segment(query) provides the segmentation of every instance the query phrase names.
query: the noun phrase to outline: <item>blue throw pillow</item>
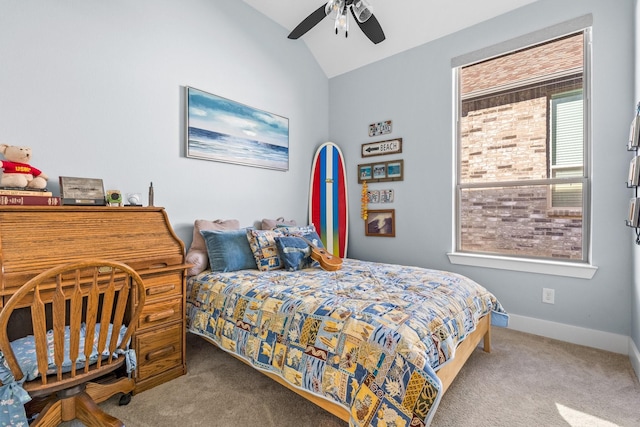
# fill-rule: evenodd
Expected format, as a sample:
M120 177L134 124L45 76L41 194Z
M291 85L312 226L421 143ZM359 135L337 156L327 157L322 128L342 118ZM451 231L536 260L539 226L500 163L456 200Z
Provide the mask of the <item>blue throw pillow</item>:
M275 229L279 231L288 236L296 236L303 237L310 241L317 247L322 249L324 246L313 224L306 226L279 226Z
M285 269L289 271L295 271L310 267L312 263L311 254L311 249L307 243L302 239L298 237L276 237L275 240L277 248Z
M256 263L247 238L245 229L239 230L201 230L201 234L205 241L211 270L217 272L228 272L246 269L257 269Z

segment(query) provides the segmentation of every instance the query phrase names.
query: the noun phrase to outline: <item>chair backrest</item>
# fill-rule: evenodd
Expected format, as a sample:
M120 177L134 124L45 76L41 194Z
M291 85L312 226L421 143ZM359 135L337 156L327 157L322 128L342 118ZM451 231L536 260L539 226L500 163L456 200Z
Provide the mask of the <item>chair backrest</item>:
M145 301L145 291L143 281L136 271L123 263L107 260L93 259L66 264L49 269L32 278L14 293L0 313L0 348L13 375L18 381L27 376L28 383L23 386L32 396L53 392L80 384L114 370L123 364L125 357L121 355L127 347L135 329ZM37 361L38 378L30 378L30 372L24 372L10 344L9 333L10 318L15 309L30 308Z

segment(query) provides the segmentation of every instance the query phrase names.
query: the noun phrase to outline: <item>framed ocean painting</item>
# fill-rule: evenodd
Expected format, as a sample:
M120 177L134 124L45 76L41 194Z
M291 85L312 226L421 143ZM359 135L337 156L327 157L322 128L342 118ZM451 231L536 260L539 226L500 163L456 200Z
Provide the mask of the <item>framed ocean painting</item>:
M289 167L289 122L287 118L264 111L190 87L186 87L186 157L287 171Z

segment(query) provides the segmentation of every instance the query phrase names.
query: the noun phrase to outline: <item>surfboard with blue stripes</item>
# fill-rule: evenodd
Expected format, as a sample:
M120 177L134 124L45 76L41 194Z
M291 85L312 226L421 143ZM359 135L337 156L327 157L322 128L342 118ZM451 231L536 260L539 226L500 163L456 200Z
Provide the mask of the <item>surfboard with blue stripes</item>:
M340 148L332 142L326 142L317 149L313 159L311 174L309 209L309 223L314 225L327 251L342 258L346 257L348 238L348 204L345 162Z

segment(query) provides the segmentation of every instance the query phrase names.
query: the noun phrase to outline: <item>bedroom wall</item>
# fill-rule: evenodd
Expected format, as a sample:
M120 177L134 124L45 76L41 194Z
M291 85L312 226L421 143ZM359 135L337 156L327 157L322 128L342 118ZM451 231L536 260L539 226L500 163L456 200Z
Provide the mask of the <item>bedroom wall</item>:
M155 206L164 206L177 233L189 246L194 218L238 218L242 225L250 225L256 220L286 216L305 223L310 166L315 147L328 139L328 80L303 43L288 41L286 30L240 1L210 0L116 0L107 2L98 0L0 0L0 143L31 146L35 154L31 163L50 176L49 189L58 192L58 176L102 178L107 189L142 193L145 205L150 181L155 185ZM289 118L290 130L290 168L287 172L184 158L184 86L190 86Z
M455 271L468 275L493 291L513 317L511 323L514 327L626 353L632 328L631 284L632 280L630 243L632 236L624 221L630 193L624 184L630 154L624 149L634 105L632 86L633 82L633 9L635 0L619 0L614 8L607 0L567 1L541 0L515 11L330 80L330 138L342 146L349 170L351 226L349 256L373 260L399 262ZM593 14L593 59L592 76L593 204L592 259L598 270L592 280L455 265L450 264L446 255L452 248L452 189L453 185L452 122L452 58L572 19L589 13ZM358 196L361 186L357 184L356 164L365 162L360 155L361 143L403 137L403 151L400 155L384 157L384 160L405 159L405 174L403 182L369 185L373 189L394 188L396 200L392 205L376 205L375 208L394 208L396 212L396 238L365 237ZM367 124L384 120L393 120L393 133L377 138L368 138ZM543 287L555 289L555 305L541 303ZM554 326L562 329L561 336L555 335ZM577 335L590 335L585 341Z

